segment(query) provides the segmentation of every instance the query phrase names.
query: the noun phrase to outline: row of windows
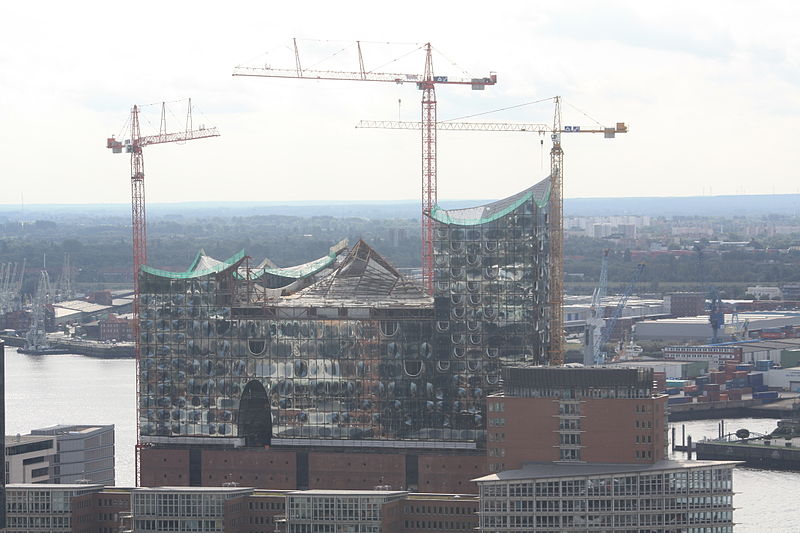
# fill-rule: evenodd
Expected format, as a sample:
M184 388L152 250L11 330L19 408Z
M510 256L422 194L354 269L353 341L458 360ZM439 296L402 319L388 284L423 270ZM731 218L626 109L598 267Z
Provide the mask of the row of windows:
M584 398L591 399L643 399L651 397L651 388L642 388L619 386L621 387L608 387L581 389L569 388L545 388L541 387L533 388L526 388L508 390L507 393L517 396L535 398L552 398L559 399L580 400Z
M458 515L465 514L470 515L475 513L475 509L471 507L466 507L460 506L456 507L446 506L420 506L416 505L412 506L406 505L404 508L404 514L460 514Z
M406 520L404 523L405 528L409 529L413 528L413 529L462 530L474 530L476 525L471 521L460 522L454 521L438 521L416 520Z
M650 526L696 525L705 524L723 524L732 522L732 511L708 511L693 513L664 513L642 514L635 513L614 515L610 514L519 515L481 515L480 521L482 527L507 527L511 528L526 527L566 527L570 528L587 527ZM601 512L606 509L596 509Z
M558 497L589 495L608 496L622 494L664 494L694 492L728 492L732 490L732 468L698 469L650 474L638 474L570 480L537 481L509 483L483 483L480 488L482 498L503 498L510 495L517 496Z
M137 519L135 522L135 531L151 531L160 533L165 532L191 532L214 533L223 531L223 524L221 520L144 520Z
M704 509L729 509L732 505L732 495L684 498L627 498L623 497L588 499L563 499L559 498L547 499L486 499L481 502L481 513L488 513L498 512L503 513L556 512L571 513L600 510L621 512L632 511L653 511L681 509L685 510ZM633 490L633 495L637 494L635 484Z

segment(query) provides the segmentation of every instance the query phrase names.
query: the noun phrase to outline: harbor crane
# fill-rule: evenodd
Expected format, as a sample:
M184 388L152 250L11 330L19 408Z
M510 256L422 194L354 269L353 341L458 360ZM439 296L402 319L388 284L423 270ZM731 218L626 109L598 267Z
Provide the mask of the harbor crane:
M699 283L708 296L708 302L706 306L709 312L709 324L712 331L711 340L711 344L716 344L720 342L720 337L719 333L725 324L725 317L720 294L716 286L705 282L704 252L705 244L699 241L694 244L693 249L697 255L697 274Z
M146 216L145 203L143 147L151 145L188 141L219 136L216 127L206 128L203 124L194 129L192 114L192 102L189 98L184 130L168 131L166 117L166 103L162 102L159 133L152 135L142 135L139 122L140 108L137 104L132 107L130 119L130 138L123 141L118 140L113 136L107 139L107 148L112 150L112 153L130 153L132 213L133 259L134 300L133 304L137 394L139 389L140 343L138 332L138 323L140 299L139 280L140 268L147 262ZM137 412L136 477L136 485L140 483L140 463L141 437L139 417Z
M636 286L641 278L646 266L644 263L639 263L637 267L633 280L627 286L614 310L613 314L606 323L604 327L601 324L602 333L597 341L593 345L592 355L594 365L601 365L607 362L607 356L601 349L609 340L615 328L618 321L621 316L628 301ZM605 257L606 264L607 269L607 259Z
M627 133L628 129L625 123L617 122L614 127L588 128L570 125L562 126L561 115L561 97L555 96L553 100L555 105L553 125L541 123L505 123L439 122L436 126L439 130L513 132L550 134L552 143L550 154L550 164L551 192L549 206L549 226L548 233L551 259L549 267L549 275L550 339L548 349L548 359L553 365L563 364L564 356L563 282L564 277L563 266L563 166L564 154L561 144L561 133L602 133L605 138L614 138L617 133ZM356 126L362 128L409 129L425 129L424 123L409 121L362 121Z
M433 223L428 216L437 202L437 129L440 124L437 120L437 101L435 91L436 85L460 85L469 86L474 90L482 90L497 83L497 75L492 72L487 77L475 78L458 78L434 75L432 54L433 48L429 42L420 47L426 54L423 74L416 73L404 74L398 73L378 72L366 69L361 48L361 42L357 40L358 69L353 71L340 71L309 69L303 69L296 37L293 43L295 62L294 68L250 67L239 66L235 68L233 76L243 76L320 80L384 82L399 84L413 83L422 91L421 112L422 176L421 227L423 285L430 295L433 291Z
M606 297L607 291L608 255L610 250L606 249L603 255L598 286L594 289L588 316L586 320L586 325L584 343L584 354L583 365L588 366L593 365L597 359L601 349L602 328L605 323L603 301Z

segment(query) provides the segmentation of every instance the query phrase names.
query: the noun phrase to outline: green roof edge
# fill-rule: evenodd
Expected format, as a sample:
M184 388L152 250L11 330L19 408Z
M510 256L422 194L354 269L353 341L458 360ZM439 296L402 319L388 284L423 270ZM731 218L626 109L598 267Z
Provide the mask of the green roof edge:
M173 272L155 268L144 265L141 266L141 272L165 278L174 279L191 279L221 272L235 265L243 260L245 256L244 250L242 250L227 260L211 268L197 271L190 270L183 272ZM192 267L196 267L196 263L193 263Z
M439 222L446 224L471 225L476 225L490 222L498 219L508 214L530 199L533 199L536 204L539 208L543 208L549 201L551 191L552 183L548 181L546 193L539 198L535 197L533 189L528 193L519 198L516 202L486 218L476 219L459 219L452 217L447 214L448 210L442 209L436 204L431 211L430 217Z
M336 255L333 251L326 256L321 257L313 261L314 265L310 267L310 271L304 271L297 266L281 268L270 268L266 267L251 276L253 278L258 278L266 274L269 274L281 277L298 279L315 274L330 265L335 261Z

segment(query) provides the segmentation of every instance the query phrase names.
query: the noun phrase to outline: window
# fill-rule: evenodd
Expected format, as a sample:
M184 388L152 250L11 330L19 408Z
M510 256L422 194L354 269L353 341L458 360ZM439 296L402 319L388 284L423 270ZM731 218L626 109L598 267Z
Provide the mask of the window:
M560 449L560 460L565 461L580 461L580 449Z
M505 425L505 418L491 418L489 419L490 423L490 426L499 427L501 427Z
M580 434L563 434L563 433L559 435L560 439L560 445L580 445L581 443Z

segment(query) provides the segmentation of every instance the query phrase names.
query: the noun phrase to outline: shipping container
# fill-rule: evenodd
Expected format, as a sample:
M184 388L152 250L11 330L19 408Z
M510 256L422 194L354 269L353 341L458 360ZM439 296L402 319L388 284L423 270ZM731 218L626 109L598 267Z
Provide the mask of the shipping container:
M756 399L777 399L778 397L778 391L762 391L764 392L759 392L753 393L753 398Z
M772 360L766 359L768 360L760 360L756 361L755 368L758 371L767 371L772 368L774 364Z
M691 403L693 399L686 397L670 397L672 398L668 398L668 405L682 404Z

